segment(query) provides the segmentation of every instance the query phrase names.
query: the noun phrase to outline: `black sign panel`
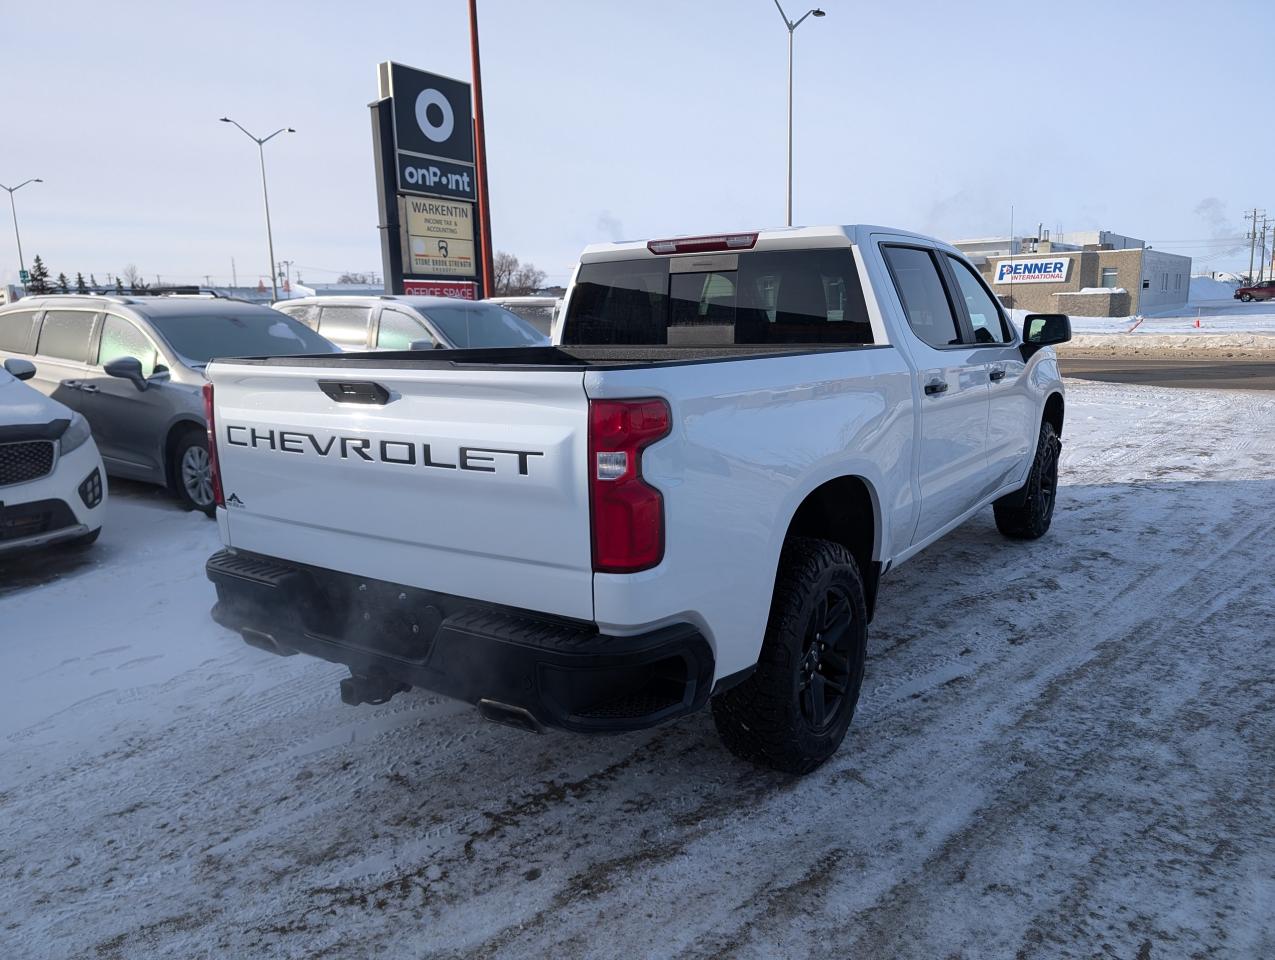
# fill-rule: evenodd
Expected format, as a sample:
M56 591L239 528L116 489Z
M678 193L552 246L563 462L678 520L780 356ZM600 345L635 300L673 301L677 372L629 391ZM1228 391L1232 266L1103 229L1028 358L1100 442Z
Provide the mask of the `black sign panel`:
M402 192L423 194L431 196L473 201L477 199L475 169L472 165L461 164L400 152L397 156L398 181Z
M475 159L471 90L470 84L396 64L390 63L390 93L392 97L397 149L425 156L450 160L472 165Z

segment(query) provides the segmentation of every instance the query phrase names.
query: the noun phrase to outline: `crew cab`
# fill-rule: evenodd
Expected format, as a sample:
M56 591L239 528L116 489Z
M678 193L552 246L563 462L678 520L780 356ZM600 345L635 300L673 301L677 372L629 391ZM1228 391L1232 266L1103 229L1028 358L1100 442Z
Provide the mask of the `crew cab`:
M1070 339L1065 315L1028 315L1021 335L975 268L952 246L913 233L873 226L799 228L589 246L572 278L552 346L522 349L389 352L213 362L206 387L222 549L206 565L218 597L212 616L253 644L279 654L306 652L350 667L341 693L346 703L379 702L413 686L475 702L486 717L538 730L548 726L590 732L648 728L710 704L721 739L739 756L792 773L813 770L837 749L851 720L863 675L867 626L887 573L987 506L1009 538L1038 538L1051 526L1064 412L1063 389L1052 345Z

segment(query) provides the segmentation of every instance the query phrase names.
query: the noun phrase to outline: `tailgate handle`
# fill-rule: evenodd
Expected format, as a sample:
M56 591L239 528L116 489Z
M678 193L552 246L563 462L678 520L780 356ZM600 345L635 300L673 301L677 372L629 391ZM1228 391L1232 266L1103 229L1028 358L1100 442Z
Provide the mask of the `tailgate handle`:
M378 383L366 381L324 380L318 380L318 386L329 398L339 403L351 403L385 405L390 401L390 392Z

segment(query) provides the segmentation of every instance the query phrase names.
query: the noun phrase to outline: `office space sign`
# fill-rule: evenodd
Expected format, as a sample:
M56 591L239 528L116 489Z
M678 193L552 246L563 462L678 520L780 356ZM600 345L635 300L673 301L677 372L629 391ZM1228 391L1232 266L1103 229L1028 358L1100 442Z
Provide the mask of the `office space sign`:
M1003 260L998 264L994 280L995 284L1042 283L1061 283L1067 280L1071 261L1070 257Z

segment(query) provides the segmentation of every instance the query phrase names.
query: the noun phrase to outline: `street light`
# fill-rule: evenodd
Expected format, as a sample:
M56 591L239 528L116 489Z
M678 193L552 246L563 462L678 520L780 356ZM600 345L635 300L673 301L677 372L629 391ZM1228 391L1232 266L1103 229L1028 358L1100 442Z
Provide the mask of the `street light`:
M228 117L221 117L220 122L232 123L258 145L260 160L267 232L270 269L269 273L272 279L273 300L278 300L277 278L275 272L275 260L274 255L264 160L264 144L281 133L295 133L294 128L282 128L263 138L258 138L245 129L241 124Z
M818 8L811 9L794 22L789 20L780 5L778 0L774 0L789 32L788 109L788 153L786 222L788 226L792 226L792 155L793 103L793 35L798 26L808 17L812 15L819 19L825 16L825 12Z
M14 225L15 234L20 264L20 278L26 273L24 260L22 252L16 212L16 207L13 196L15 192L30 183L43 183L42 179L38 178L31 178L14 187L10 187L0 184L0 188L5 189L9 194Z

